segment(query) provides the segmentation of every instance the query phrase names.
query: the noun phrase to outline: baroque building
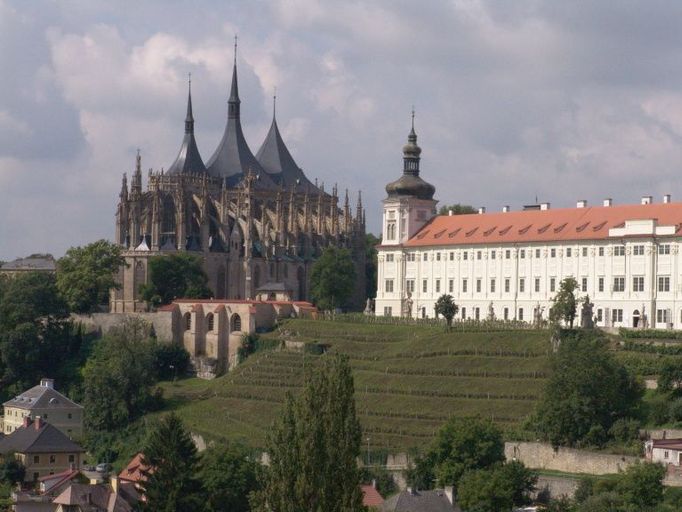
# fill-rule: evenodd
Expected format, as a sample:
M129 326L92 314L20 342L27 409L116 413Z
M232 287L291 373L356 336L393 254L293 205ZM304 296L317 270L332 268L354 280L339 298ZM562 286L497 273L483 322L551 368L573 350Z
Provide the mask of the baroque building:
M116 214L115 242L123 247L127 265L119 270L120 289L111 291L111 312L145 311L147 306L140 298L139 289L148 279L149 257L185 251L200 255L215 299L252 299L270 290L279 294L285 292L293 300L307 300L309 296L309 280L312 264L326 246L349 248L355 262L358 276L352 305L362 307L365 290L365 214L359 192L356 205L352 209L347 189L341 207L338 188L335 184L330 191L310 181L292 157L280 134L274 110L271 127L258 152L253 154L243 134L240 118L241 101L239 97L235 47L235 57L226 125L222 139L211 157L204 164L195 139L190 81L183 139L177 157L166 171L148 171L147 190L143 190L141 157L138 151L130 186L124 173Z
M590 297L590 305L576 315L576 324L590 322L602 327L663 328L682 328L682 203L673 203L669 194L656 204L649 195L642 197L640 204L616 205L608 198L599 206L589 206L585 200L578 201L575 208L552 209L549 203L526 206L516 212L505 206L501 212L488 212L481 207L478 214L456 215L436 215L435 188L420 177L420 150L413 127L405 147L403 176L386 186L387 197L383 202L382 244L378 250L377 315L422 318L435 318L435 302L443 294L451 294L459 308L457 319L493 319L535 322L546 319L561 280L569 276L576 279L580 298Z

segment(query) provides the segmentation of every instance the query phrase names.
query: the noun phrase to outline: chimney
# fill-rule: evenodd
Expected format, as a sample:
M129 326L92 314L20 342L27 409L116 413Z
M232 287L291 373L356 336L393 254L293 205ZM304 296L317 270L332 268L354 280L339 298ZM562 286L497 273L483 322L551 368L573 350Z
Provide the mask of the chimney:
M550 204L549 202L545 202L540 204L540 210L549 210L550 208Z
M42 387L46 387L52 389L54 389L54 379L46 378L42 378L40 382L40 386Z
M663 203L665 204L669 204L671 201L671 195L669 194L665 194L663 197Z
M22 424L24 428L27 428L32 422L32 420L30 416L28 415L24 417L23 420Z
M449 209L448 211L448 215L451 216L453 216L454 213L452 209Z
M508 205L504 205L502 210L505 214L506 213L510 211L510 207Z
M481 214L485 214L486 210L486 208L484 207L479 207L478 209L478 213Z
M34 422L34 426L36 431L40 430L44 424L44 422L41 417L42 416L36 416Z
M641 200L641 204L643 205L647 205L651 204L652 198L653 197L649 195L647 196L642 196Z
M587 206L587 201L585 200L578 200L577 203L576 207L579 208L586 208Z
M453 486L445 486L444 488L444 492L450 504L453 504Z
M611 207L612 205L612 199L610 198L606 198L605 200L604 198L603 205L605 207Z

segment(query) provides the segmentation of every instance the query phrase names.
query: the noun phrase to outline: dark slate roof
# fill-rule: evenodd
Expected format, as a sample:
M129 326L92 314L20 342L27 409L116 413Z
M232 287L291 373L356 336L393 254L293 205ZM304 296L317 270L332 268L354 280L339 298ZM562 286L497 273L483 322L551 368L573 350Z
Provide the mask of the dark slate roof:
M417 137L414 127L414 112L413 115L412 128L408 136L408 142L403 148L403 154L404 166L403 175L397 180L386 185L386 191L389 197L394 197L413 196L419 199L425 199L432 200L435 192L435 187L420 177L419 163L420 159L421 149L417 144Z
M175 160L168 169L168 174L206 173L207 169L200 155L194 135L194 121L192 109L191 88L191 84L188 94L187 113L185 121L185 133L180 150Z
M255 156L261 165L270 175L276 183L282 185L286 188L295 187L297 192L305 193L306 192L315 194L321 191L311 183L296 163L285 144L280 134L275 116L273 115L272 123L269 131L263 143Z
M240 102L238 93L237 70L235 62L230 97L228 101L228 119L223 136L217 148L207 164L208 171L211 176L226 179L228 186L238 186L246 174L251 173L259 177L254 186L258 188L275 189L276 185L270 178L251 151L245 139L240 122Z
M380 509L385 512L451 512L460 510L457 506L454 507L449 501L443 490L433 490L429 491L404 491L386 500Z
M19 258L13 261L5 263L0 266L0 269L5 270L31 270L54 271L56 270L56 263L53 257L46 255L48 256L33 257Z
M25 454L28 453L65 453L84 452L85 450L70 439L63 433L55 427L48 423L41 420L41 427L36 429L36 422L32 422L26 427L21 427L0 440L0 453L4 454L12 452Z
M82 406L74 402L54 389L43 385L38 385L5 402L3 405L6 407L17 407L23 409L42 409L47 408L51 409L78 408L82 408Z

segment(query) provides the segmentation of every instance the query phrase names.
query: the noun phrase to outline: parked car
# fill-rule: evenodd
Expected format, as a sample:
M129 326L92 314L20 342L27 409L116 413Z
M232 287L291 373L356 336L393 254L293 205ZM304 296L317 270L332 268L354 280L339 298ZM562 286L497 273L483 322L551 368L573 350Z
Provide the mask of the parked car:
M106 473L110 471L112 466L108 463L99 463L96 467L96 471L99 473Z

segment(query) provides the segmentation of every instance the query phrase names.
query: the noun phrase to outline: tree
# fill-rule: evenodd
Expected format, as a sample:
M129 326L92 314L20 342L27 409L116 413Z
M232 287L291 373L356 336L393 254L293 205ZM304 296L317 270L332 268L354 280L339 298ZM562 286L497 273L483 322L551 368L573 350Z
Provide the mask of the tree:
M14 453L5 453L0 464L0 482L7 483L12 485L24 481L26 468L25 468L21 461L16 458Z
M168 304L177 298L193 298L200 299L209 298L214 295L208 286L208 279L202 267L201 260L195 255L183 253L179 253L166 256L157 256L149 258L148 267L149 278L147 283L140 287L141 297L146 301L156 306Z
M477 213L477 211L474 207L457 203L452 205L446 205L442 206L439 210L439 215L449 215L449 211L453 211L453 215L472 214Z
M632 465L625 471L619 479L616 488L618 492L628 504L635 506L637 510L644 510L657 505L663 501L664 488L663 482L666 472L665 468L662 464L645 462Z
M549 315L550 321L556 324L562 321L568 324L572 329L577 309L577 300L575 296L575 292L578 288L578 284L575 278L571 277L567 277L560 282L559 290L552 300L553 304L550 309Z
M351 296L356 276L354 263L348 250L330 246L325 248L322 254L312 267L310 283L311 293L314 302L321 310L333 310L338 307L343 307Z
M555 446L572 446L602 437L602 442L611 427L618 419L638 416L644 387L608 352L607 342L600 334L589 331L562 331L558 352L551 357L551 372L534 415L534 424L541 435ZM597 436L597 429L602 433Z
M84 391L83 404L86 412L85 421L88 429L99 431L113 431L124 426L154 405L152 387L157 378L155 353L156 345L148 337L148 324L139 319L131 318L118 327L113 329L99 341L83 369L84 381Z
M212 446L205 451L201 458L201 469L199 474L207 501L207 512L219 512L223 511L236 512L250 512L249 499L250 494L258 489L258 473L259 467L256 461L251 458L246 448L240 445L231 443Z
M198 457L196 448L188 432L177 415L172 413L161 418L151 431L143 449L143 463L148 469L142 473L147 479L141 483L145 501L140 503L142 510L158 512L194 512L202 510L205 500L198 475Z
M378 253L376 247L382 240L371 233L366 233L366 254L365 265L366 287L366 298L376 298L377 284Z
M444 317L446 321L448 329L452 328L451 327L452 321L458 310L458 306L456 305L452 296L448 294L442 294L437 300L435 304L435 311L436 315L440 315Z
M514 461L506 464L499 464L487 469L482 469L466 472L462 477L457 488L457 500L461 507L469 512L497 512L505 510L510 510L515 506L525 505L531 502L529 495L535 487L537 476L520 462Z
M274 512L297 512L304 510L315 512L354 512L362 510L362 495L359 485L361 481L357 461L360 454L361 430L356 416L353 379L347 356L323 356L321 363L307 378L302 394L296 400L288 393L282 415L276 422L267 440L267 451L270 457L270 464L265 470L263 490L253 498L254 510Z
M682 363L674 359L667 359L662 365L657 382L657 389L661 392L666 393L678 390L682 384Z
M67 302L71 310L77 313L90 313L97 310L98 306L108 303L110 289L120 289L120 284L116 282L115 276L119 269L126 264L125 259L122 255L121 247L106 240L100 240L83 247L71 247L57 263L57 286L61 295Z
M491 421L478 418L462 418L452 417L439 431L436 438L424 456L417 458L416 465L408 475L411 482L417 488L428 489L433 487L434 481L440 486L457 485L464 473L468 471L487 468L496 463L504 461L504 444L501 431Z

